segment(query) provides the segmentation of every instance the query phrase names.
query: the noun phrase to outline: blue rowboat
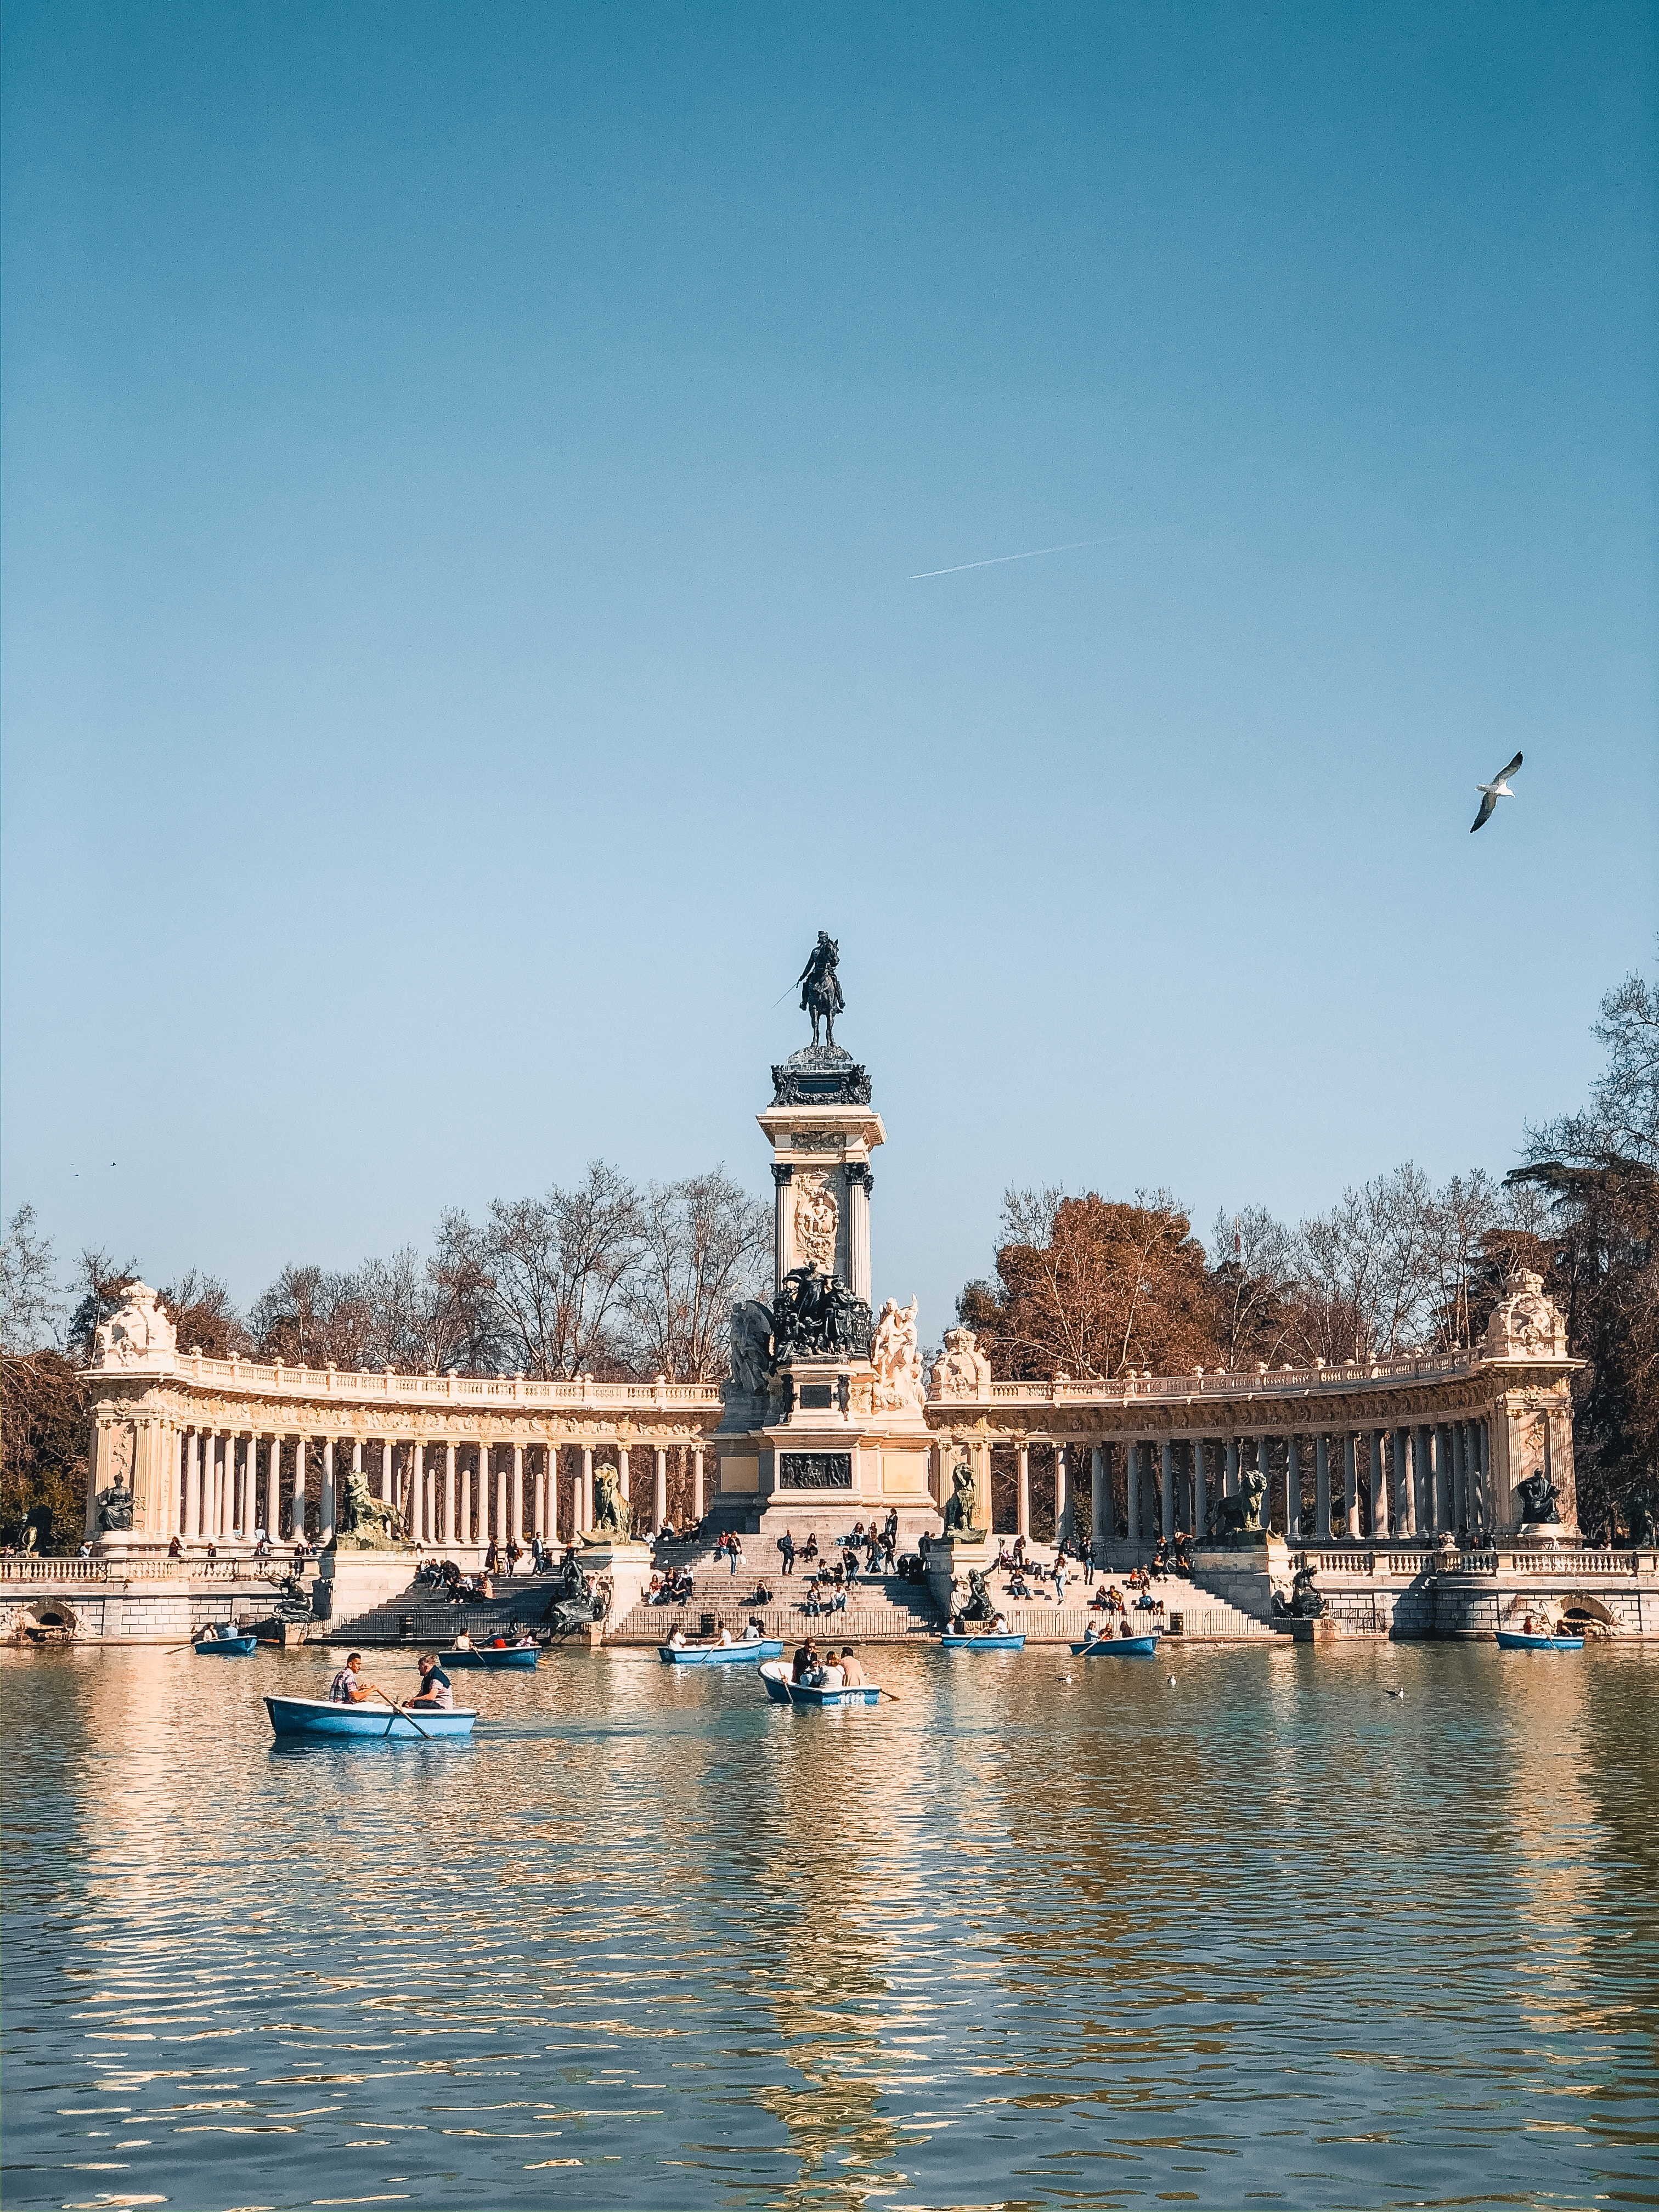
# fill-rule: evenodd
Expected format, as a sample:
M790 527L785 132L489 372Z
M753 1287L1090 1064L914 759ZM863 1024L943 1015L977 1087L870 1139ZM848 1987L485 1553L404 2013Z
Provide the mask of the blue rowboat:
M257 1648L257 1639L252 1634L210 1637L193 1643L192 1649L198 1656L246 1656L252 1655Z
M781 1639L737 1640L726 1646L690 1644L677 1648L666 1643L658 1647L659 1659L667 1665L693 1665L750 1664L781 1657L784 1647Z
M1498 1649L1510 1650L1576 1651L1583 1649L1584 1640L1583 1637L1561 1636L1556 1637L1501 1631L1496 1632Z
M1025 1639L1024 1632L988 1634L942 1634L939 1638L940 1648L946 1650L1004 1651L1023 1651Z
M425 1736L467 1736L471 1733L477 1716L474 1709L423 1710L410 1717L376 1700L349 1705L324 1699L267 1696L264 1700L275 1735L374 1740L417 1741Z
M1155 1656L1158 1639L1156 1633L1126 1638L1104 1636L1070 1644L1073 1655L1088 1657L1104 1656L1148 1657Z
M875 1706L878 1702L881 1692L878 1685L867 1684L839 1689L817 1688L791 1681L788 1668L780 1662L763 1663L758 1671L769 1700L781 1704L812 1706Z
M538 1650L535 1645L496 1647L481 1646L447 1651L440 1655L440 1664L445 1668L485 1668L534 1670L538 1665Z

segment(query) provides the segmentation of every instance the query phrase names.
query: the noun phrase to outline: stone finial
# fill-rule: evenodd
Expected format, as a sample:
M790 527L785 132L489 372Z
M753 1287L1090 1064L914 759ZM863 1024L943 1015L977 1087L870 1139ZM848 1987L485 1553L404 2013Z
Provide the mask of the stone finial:
M986 1396L991 1377L989 1359L977 1349L975 1332L964 1327L945 1331L943 1353L933 1367L929 1395L932 1400L977 1399Z
M139 1280L127 1287L123 1305L110 1319L100 1324L96 1331L94 1365L103 1368L125 1368L149 1364L176 1353L176 1328L159 1303L157 1293Z
M1544 1291L1542 1276L1534 1270L1521 1268L1510 1273L1503 1296L1488 1322L1483 1346L1484 1355L1490 1358L1545 1358L1567 1356L1566 1332L1563 1316Z

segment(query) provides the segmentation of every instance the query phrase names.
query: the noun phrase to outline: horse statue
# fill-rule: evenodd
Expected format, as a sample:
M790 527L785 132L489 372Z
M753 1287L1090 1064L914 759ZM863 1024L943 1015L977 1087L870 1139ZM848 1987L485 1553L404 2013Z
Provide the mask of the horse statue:
M632 1536L631 1507L622 1492L619 1470L608 1462L595 1469L593 1479L594 1494L593 1531L611 1531L623 1540Z
M818 1047L821 1021L825 1030L824 1043L834 1046L834 1017L844 1009L844 1000L836 972L839 941L830 939L826 932L820 931L814 948L798 981L801 988L800 1007L811 1015L813 1048Z
M1267 1477L1256 1468L1240 1469L1237 1494L1217 1499L1209 1515L1209 1532L1212 1536L1229 1537L1262 1531L1264 1525L1261 1516L1267 1489Z
M976 1504L976 1484L971 1466L964 1462L957 1465L952 1474L952 1495L945 1506L944 1524L945 1533L960 1532L965 1535L973 1524Z
M1550 1479L1540 1468L1516 1486L1515 1494L1521 1508L1522 1525L1553 1524L1559 1521L1559 1498Z

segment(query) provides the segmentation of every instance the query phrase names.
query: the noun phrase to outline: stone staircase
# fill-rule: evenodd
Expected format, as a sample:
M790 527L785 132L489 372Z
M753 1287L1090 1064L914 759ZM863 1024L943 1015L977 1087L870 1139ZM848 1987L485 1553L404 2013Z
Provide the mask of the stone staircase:
M457 1635L465 1631L476 1644L527 1629L540 1634L543 1616L554 1595L553 1577L524 1575L496 1581L497 1595L491 1601L472 1600L461 1605L448 1603L428 1586L412 1587L351 1618L317 1625L309 1630L307 1640L352 1645L407 1645L439 1650L452 1647Z
M847 1591L845 1608L814 1615L805 1611L806 1585L813 1569L798 1556L794 1573L786 1577L775 1539L747 1535L744 1539L744 1555L734 1576L708 1537L656 1545L653 1556L659 1571L690 1571L693 1584L690 1598L674 1605L639 1604L620 1620L607 1625L606 1642L657 1645L677 1626L690 1638L702 1636L706 1616L738 1636L750 1619L758 1619L768 1636L795 1640L810 1632L823 1641L843 1636L853 1642L936 1637L942 1621L926 1586L894 1577L858 1575ZM792 1522L797 1542L803 1547L810 1532L817 1534L821 1565L842 1556L837 1539L852 1523ZM775 1593L769 1606L750 1603L759 1579Z

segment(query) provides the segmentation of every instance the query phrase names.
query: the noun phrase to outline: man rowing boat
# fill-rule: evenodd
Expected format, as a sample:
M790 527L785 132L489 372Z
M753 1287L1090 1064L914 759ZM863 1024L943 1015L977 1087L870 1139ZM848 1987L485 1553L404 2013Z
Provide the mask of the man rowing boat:
M331 1683L328 1695L331 1702L349 1705L365 1701L379 1693L374 1686L362 1679L362 1655L355 1651L349 1654L343 1667L337 1672Z

